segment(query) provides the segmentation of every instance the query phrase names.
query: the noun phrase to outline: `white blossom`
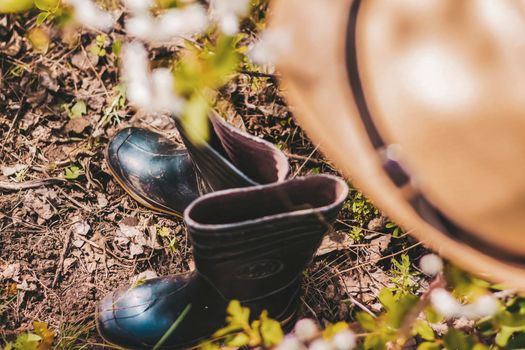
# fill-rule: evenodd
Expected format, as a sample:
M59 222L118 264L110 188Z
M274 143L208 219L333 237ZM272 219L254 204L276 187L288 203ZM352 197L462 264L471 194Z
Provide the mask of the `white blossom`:
M344 330L345 331L343 331L336 333L332 339L332 343L337 350L350 350L355 348L356 344L356 337L354 333L350 330Z
M494 315L499 307L498 303L495 297L491 295L485 295L480 297L472 304L467 305L463 306L462 315L470 319L477 319L485 317Z
M458 301L447 291L444 289L440 288L433 291L430 296L432 305L438 312L446 318L464 317L473 320L488 316L492 316L497 310L499 305L496 299L493 295L487 295L479 297L474 303L463 305Z
M147 12L151 7L153 5L153 1L151 0L125 0L124 3L125 7L131 12L135 14L139 14Z
M166 68L161 68L150 71L148 67L149 63L146 50L143 45L137 42L133 42L125 46L123 52L123 74L127 89L127 94L129 101L137 107L152 112L165 112L178 114L182 111L183 105L183 99L176 95L174 89L175 82L170 70Z
M443 262L441 258L435 254L428 254L424 256L423 256L420 261L420 267L423 272L428 275L432 276L437 274L442 271L443 267Z
M239 30L239 20L248 13L249 7L249 0L212 0L210 6L213 18L218 24L222 32L228 35L235 35Z
M260 65L274 64L277 62L278 58L285 54L291 45L291 36L290 32L282 29L270 29L263 32L262 33L259 41L253 45L247 54L251 61Z
M138 106L146 106L151 104L153 99L151 89L148 68L149 63L146 49L140 43L134 42L124 46L122 64L124 81L127 85L127 97L132 103Z
M129 35L141 40L149 42L162 43L168 42L177 37L194 35L202 32L208 27L208 20L206 11L201 5L193 4L180 9L176 8L167 10L161 15L154 17L148 12L139 13L132 16L126 21L126 29Z
M67 0L67 3L73 7L75 15L75 19L81 24L87 27L90 27L98 30L105 31L109 30L112 26L114 22L114 19L110 13L104 11L97 6L93 1L89 0Z
M323 339L317 339L311 343L308 349L311 350L332 350L334 349L331 343L330 343Z
M432 291L430 297L432 306L436 309L436 311L442 315L446 318L452 318L461 314L462 306L447 290L439 288Z
M319 334L319 329L315 321L311 319L305 318L298 321L295 326L294 330L296 335L299 340L304 342L308 342L315 338Z
M283 340L276 348L278 350L306 350L306 348L302 342L295 336L291 335L287 335Z

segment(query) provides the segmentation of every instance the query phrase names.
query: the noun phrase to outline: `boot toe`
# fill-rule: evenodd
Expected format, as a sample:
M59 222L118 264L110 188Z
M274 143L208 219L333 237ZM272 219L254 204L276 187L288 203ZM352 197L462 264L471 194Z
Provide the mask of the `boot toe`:
M148 280L142 285L120 289L102 299L97 309L96 321L99 333L106 341L123 347L135 349L150 348L156 344L172 325L176 319L177 311L187 305L187 297L184 292L190 279L185 275L178 275Z
M144 319L149 315L145 312L151 303L148 297L142 296L135 293L128 294L122 291L118 291L108 295L102 299L97 309L97 327L100 334L107 342L120 345L129 348L142 348L150 346L147 341L153 341L156 339L148 339L148 331L147 327L152 324L151 320ZM144 329L141 331L141 324Z

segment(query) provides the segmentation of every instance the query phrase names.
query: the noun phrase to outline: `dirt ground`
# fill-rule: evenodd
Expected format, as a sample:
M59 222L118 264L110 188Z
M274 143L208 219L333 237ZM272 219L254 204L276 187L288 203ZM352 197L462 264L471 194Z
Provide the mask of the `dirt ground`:
M91 46L96 45L96 35L83 33L78 44L71 47L52 32L53 40L46 54L35 53L24 38L30 23L26 17L0 16L0 339L11 339L17 334L32 329L32 321L45 321L56 334L55 343L57 349L95 349L104 347L94 328L93 320L95 303L109 291L138 277L179 273L192 269L191 250L184 225L179 219L153 212L139 205L124 192L111 177L104 162L104 147L118 129L132 125L148 128L177 140L178 136L171 117L164 115L146 115L129 108L125 103L117 77L116 58L109 54L103 57L92 54ZM391 225L354 189L337 222L306 274L301 313L323 322L352 321L355 310L364 310L373 314L379 312L378 291L386 285L394 285L401 274L393 272L391 259L405 253L415 260L424 252L423 248L403 233L400 238L393 238ZM217 107L222 115L254 134L276 144L289 156L293 176L320 173L338 173L310 142L297 124L280 94L275 76L243 73L222 89ZM152 51L156 58L168 57L176 51L176 47ZM108 36L108 45L120 38L116 30ZM426 280L410 281L417 288L425 286ZM84 101L86 109L84 114L78 101Z

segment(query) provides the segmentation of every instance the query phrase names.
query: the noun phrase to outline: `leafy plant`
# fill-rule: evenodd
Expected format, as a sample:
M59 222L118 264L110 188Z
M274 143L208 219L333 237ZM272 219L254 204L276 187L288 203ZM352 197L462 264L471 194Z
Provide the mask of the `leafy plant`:
M107 52L105 48L107 39L106 35L102 34L100 34L96 36L95 43L94 45L90 47L90 52L97 56L102 57L106 56Z
M394 258L391 260L392 266L391 272L395 275L391 278L391 281L395 286L394 290L402 294L408 294L415 293L420 286L414 281L414 277L418 275L417 272L412 270L412 265L410 261L410 257L406 254L402 254L400 261Z
M70 119L74 119L80 117L85 114L87 113L87 107L85 102L81 100L77 100L74 104L63 104L62 107L66 112Z
M40 14L36 17L36 24L41 25L47 21L54 19L58 15L59 15L61 11L60 4L60 0L34 0L35 6L40 10L41 10Z
M10 342L6 343L3 348L5 350L47 350L51 349L55 338L55 335L53 331L49 330L47 323L34 321L33 325L35 333L29 332L22 333L18 335L14 343Z
M84 174L84 172L78 166L72 165L66 168L65 169L64 178L68 180L74 180L78 178L80 176Z
M201 349L210 350L221 349L220 344L229 347L241 347L245 346L252 347L257 347L262 346L270 348L279 344L282 340L284 335L279 322L269 318L267 311L263 311L258 319L250 322L250 309L241 306L240 302L236 300L232 300L227 307L227 317L226 319L227 325L213 334L212 339L218 339L215 341L208 341L201 344Z

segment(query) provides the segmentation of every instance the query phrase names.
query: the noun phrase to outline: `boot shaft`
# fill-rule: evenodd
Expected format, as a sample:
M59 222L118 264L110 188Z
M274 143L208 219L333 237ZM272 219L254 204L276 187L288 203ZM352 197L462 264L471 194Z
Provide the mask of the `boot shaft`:
M187 149L197 170L213 191L231 188L245 187L282 181L286 178L289 172L289 166L286 156L272 144L261 139L243 132L228 124L213 111L208 120L209 138L196 143L190 139L180 121L176 119L176 124Z
M184 213L190 238L192 240L197 271L210 281L225 298L246 301L266 297L296 283L305 267L312 258L324 235L336 217L347 195L348 190L344 181L330 175L322 175L305 178L299 178L281 183L238 189L227 190L206 195L195 201Z

